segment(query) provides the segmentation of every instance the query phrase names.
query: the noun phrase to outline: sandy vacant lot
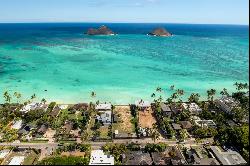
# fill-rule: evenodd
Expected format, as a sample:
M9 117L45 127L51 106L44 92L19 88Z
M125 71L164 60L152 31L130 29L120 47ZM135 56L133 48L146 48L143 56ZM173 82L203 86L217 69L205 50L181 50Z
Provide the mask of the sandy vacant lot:
M152 109L150 107L148 110L144 111L139 111L139 123L140 127L145 128L153 128L153 124L156 123L156 119L154 118Z
M116 123L113 124L113 130L118 130L119 132L128 133L133 133L134 131L134 127L131 122L132 117L131 113L130 108L129 106L115 106L114 114L116 114L119 118L120 122Z

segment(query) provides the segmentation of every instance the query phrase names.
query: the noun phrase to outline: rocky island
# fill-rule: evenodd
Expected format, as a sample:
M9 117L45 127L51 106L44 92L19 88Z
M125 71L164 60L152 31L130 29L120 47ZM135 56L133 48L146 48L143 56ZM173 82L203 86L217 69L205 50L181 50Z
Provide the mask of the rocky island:
M155 29L150 33L147 35L156 36L163 36L166 37L171 36L173 35L166 30L167 29L162 28L159 28Z
M110 29L106 26L103 25L97 29L92 28L88 29L87 33L85 34L92 35L115 35L115 33Z

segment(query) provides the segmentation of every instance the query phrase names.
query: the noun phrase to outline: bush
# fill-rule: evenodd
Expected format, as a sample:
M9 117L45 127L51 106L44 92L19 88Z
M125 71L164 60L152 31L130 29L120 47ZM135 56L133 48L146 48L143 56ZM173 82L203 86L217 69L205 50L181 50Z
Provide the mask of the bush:
M148 143L145 147L145 151L148 152L162 152L166 150L167 146L167 144L163 143L154 144L150 144Z

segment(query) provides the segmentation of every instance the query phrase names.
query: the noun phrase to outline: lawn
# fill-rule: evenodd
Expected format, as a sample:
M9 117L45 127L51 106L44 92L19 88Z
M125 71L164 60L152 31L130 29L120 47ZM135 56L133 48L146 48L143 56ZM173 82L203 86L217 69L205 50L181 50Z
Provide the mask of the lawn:
M132 116L130 111L130 107L128 106L116 106L114 110L114 114L118 116L118 122L112 124L112 129L114 133L116 129L120 133L133 133L135 132L135 128L133 124L132 126L131 119L132 121Z
M25 159L23 163L23 165L34 165L36 163L39 156L40 155L36 154L32 149L29 154Z
M109 126L102 126L99 128L100 134L100 139L108 139L111 137L108 135L110 128L109 130Z

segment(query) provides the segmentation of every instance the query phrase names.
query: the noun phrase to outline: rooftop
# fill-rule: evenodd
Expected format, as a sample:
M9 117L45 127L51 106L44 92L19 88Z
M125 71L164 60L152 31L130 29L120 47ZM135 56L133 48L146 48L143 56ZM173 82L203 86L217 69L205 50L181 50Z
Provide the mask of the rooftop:
M21 129L22 125L22 120L17 120L19 121L15 121L12 127L12 129L16 129L17 130Z
M95 109L98 110L111 110L111 104L107 103L109 104L100 104L96 105Z
M142 107L143 108L152 106L150 105L152 104L148 101L139 100L135 101L135 105L138 107Z
M5 150L1 150L0 153L0 159L2 159L6 157L10 152L10 150L8 149L3 149Z
M171 112L171 110L169 106L163 103L160 104L162 111L167 112Z
M14 156L8 165L22 165L20 164L24 161L25 157L23 156Z
M226 165L234 165L247 164L247 163L239 153L235 151L231 150L225 152L220 150L220 148L216 146L212 146L210 147L212 152L213 152L215 156L221 164Z
M95 150L91 151L91 153L90 161L89 165L114 165L114 157L110 155L105 155L103 151L104 150Z

